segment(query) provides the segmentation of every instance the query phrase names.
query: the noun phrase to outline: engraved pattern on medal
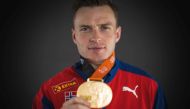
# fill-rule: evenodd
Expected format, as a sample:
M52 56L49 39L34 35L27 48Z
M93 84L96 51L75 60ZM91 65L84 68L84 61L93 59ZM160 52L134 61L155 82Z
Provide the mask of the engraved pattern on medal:
M77 92L77 96L81 97L91 103L91 108L101 108L107 106L111 101L112 97L112 93L111 88L104 83L100 82L91 81L84 83L83 83L79 88Z

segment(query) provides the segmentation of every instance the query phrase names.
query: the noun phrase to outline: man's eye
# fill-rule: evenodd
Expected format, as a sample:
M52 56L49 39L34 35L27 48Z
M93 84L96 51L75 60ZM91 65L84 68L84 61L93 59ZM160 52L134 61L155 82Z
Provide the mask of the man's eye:
M103 26L102 25L101 30L109 30L110 28L111 27Z
M80 31L85 31L83 32L88 31L89 31L89 28L81 28Z

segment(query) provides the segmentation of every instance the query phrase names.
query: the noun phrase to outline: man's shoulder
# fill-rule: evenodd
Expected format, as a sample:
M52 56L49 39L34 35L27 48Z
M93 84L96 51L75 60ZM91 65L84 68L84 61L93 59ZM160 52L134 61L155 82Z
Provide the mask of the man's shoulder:
M46 81L45 80L44 85L48 86L51 85L56 85L56 84L68 81L70 81L74 78L76 78L76 74L72 67L70 66L71 67L66 67L59 72L57 73Z
M119 63L118 61L119 64L118 65L121 70L127 73L130 73L134 75L145 77L150 79L155 80L155 78L148 72L140 68L135 66L119 60L118 59Z
M53 95L54 96L56 94L61 92L62 93L66 90L72 90L72 89L74 90L79 83L79 77L73 68L74 67L66 67L63 69L55 75L50 78L41 85L41 89L43 93L46 97L49 97Z
M124 63L126 62L119 61L119 68L121 73L119 73L123 75L121 76L120 77L124 80L128 79L126 80L130 83L137 83L135 84L144 83L142 84L143 86L144 87L151 87L154 89L152 90L157 90L157 89L159 86L159 84L157 80L149 73L144 70L141 70L143 69L137 67L130 64Z
M68 75L72 74L73 72L74 74L74 69L73 71L72 67L68 66L70 67L66 67L60 71L51 78L50 77L50 81L52 79L61 79Z

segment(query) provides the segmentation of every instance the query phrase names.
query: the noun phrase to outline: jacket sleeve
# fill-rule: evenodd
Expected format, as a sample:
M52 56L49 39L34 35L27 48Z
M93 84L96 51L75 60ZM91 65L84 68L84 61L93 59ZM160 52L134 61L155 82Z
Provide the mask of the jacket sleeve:
M165 96L163 92L163 91L159 85L158 88L156 95L154 104L154 108L152 109L168 109Z
M35 97L33 101L32 108L33 109L54 109L54 107L51 101L49 100L48 99L46 94L45 93L45 85L43 84L38 92Z

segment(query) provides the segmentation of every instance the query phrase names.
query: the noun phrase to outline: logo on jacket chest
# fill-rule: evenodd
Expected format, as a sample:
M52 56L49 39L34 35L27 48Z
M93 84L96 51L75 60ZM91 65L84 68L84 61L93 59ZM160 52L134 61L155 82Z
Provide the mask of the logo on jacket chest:
M54 93L55 94L59 93L65 90L73 87L78 85L78 81L77 83L76 79L72 79L71 81L68 81L60 83L56 85L52 86L52 89Z
M138 96L136 92L136 91L138 87L138 85L136 85L134 89L131 89L131 88L127 86L123 86L122 89L122 91L126 91L132 93L137 99L138 97Z

